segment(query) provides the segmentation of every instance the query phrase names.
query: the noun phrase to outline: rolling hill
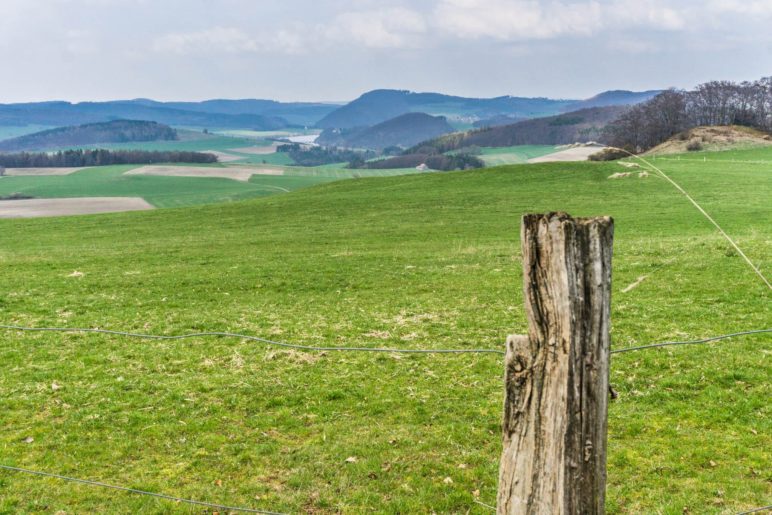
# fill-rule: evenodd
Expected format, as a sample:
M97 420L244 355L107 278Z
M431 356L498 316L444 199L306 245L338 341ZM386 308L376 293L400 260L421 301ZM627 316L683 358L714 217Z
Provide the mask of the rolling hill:
M322 145L332 145L353 148L363 148L380 150L390 146L408 147L422 141L455 131L445 118L440 116L435 117L424 113L406 113L371 127L360 129L326 129L315 142Z
M612 90L604 92L585 100L571 104L566 107L566 111L574 111L587 108L626 105L632 105L644 102L654 97L663 92L663 90L651 90L640 92L636 92L625 90Z
M136 99L128 102L154 107L213 114L240 115L258 115L283 119L293 125L306 126L313 126L322 118L339 107L339 104L314 102L280 102L272 100L254 99L215 99L198 102L161 102L145 99Z
M493 98L469 98L445 95L437 93L418 93L401 90L375 90L364 94L357 99L331 112L317 123L317 127L324 128L348 129L374 125L408 112L422 112L434 115L441 115L453 119L460 119L486 126L501 125L523 119L548 116L587 108L635 104L649 99L661 91L636 92L619 90L604 92L586 100L560 100L545 98L533 98L506 96Z
M449 134L417 145L406 153L416 152L420 149L433 148L437 152L442 153L471 146L486 147L506 147L518 145L557 145L578 142L598 141L602 139L602 129L626 110L628 106L607 106L590 108L549 117L527 120L510 125L480 129L462 133Z
M374 125L409 112L423 112L428 114L452 117L487 118L502 114L526 117L541 116L560 112L562 108L574 102L569 100L555 100L544 98L527 98L507 96L487 99L469 98L445 95L437 93L418 93L402 90L375 90L364 94L352 102L333 111L316 124L321 128L354 128Z
M6 140L0 142L0 151L11 152L65 148L105 143L119 143L161 141L178 140L177 132L169 126L147 121L123 120L110 121L112 122L97 123L51 129Z

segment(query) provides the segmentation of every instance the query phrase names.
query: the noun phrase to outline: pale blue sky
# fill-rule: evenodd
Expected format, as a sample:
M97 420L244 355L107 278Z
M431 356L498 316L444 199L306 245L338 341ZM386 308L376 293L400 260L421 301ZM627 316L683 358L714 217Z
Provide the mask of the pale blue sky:
M146 97L164 100L195 100L209 98L272 98L282 100L349 100L373 88L395 88L484 97L503 95L584 98L606 89L653 89L671 86L688 87L712 79L749 80L772 74L772 0L571 0L549 1L509 0L280 0L0 0L0 56L3 72L0 103L55 99L78 100Z

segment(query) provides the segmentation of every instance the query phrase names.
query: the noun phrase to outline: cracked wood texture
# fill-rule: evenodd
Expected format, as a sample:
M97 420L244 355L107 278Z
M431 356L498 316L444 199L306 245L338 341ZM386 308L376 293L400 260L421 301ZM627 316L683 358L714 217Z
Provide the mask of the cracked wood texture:
M564 213L524 215L521 228L524 275L524 295L529 335L508 337L505 364L505 396L503 430L503 453L501 457L497 506L497 514L604 514L606 471L607 399L609 376L609 332L613 220L609 217L575 219Z

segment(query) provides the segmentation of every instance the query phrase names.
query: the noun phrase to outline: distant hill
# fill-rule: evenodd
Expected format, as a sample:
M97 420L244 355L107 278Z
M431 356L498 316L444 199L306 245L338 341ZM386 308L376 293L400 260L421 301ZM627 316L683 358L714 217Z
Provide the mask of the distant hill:
M608 106L589 108L554 116L528 120L509 125L446 135L417 145L405 153L419 153L431 148L440 153L472 146L487 147L504 147L518 145L555 145L579 142L597 141L602 139L602 129L626 110L628 106Z
M316 124L320 128L336 128L340 129L371 126L410 112L420 112L457 118L484 119L503 114L516 117L529 118L560 113L566 106L578 102L574 100L556 100L544 98L529 98L505 96L487 99L458 97L434 93L418 93L402 90L375 90L364 94L357 99L331 112Z
M505 115L497 115L490 118L479 120L473 123L474 128L481 128L501 126L506 125L510 125L522 121L527 118L516 117Z
M147 121L119 120L109 122L57 128L18 137L0 142L0 151L11 152L64 148L103 143L116 143L146 141L177 140L177 132L169 126Z
M392 146L409 147L419 142L453 132L453 128L447 121L445 117L439 116L435 117L424 113L406 113L371 127L362 129L326 129L317 140L317 143L328 146L332 145L353 148L363 148L380 150Z
M594 107L600 107L626 105L632 105L646 101L660 94L664 90L651 90L640 92L636 92L625 90L612 90L604 92L585 100L571 104L566 107L566 111L574 111Z
M161 102L145 99L136 99L129 102L152 107L215 114L240 115L245 114L281 118L294 125L313 126L322 118L339 107L339 104L326 103L298 102L284 103L271 100L255 99L240 99L236 100L224 99L215 99L198 102Z
M0 125L22 126L27 125L67 126L111 121L120 119L129 120L147 120L170 125L215 128L264 130L277 130L291 126L289 121L278 116L248 113L233 114L229 113L208 112L206 107L199 107L203 110L182 109L168 106L162 103L145 100L131 101L85 102L75 104L61 101L17 104L0 104Z

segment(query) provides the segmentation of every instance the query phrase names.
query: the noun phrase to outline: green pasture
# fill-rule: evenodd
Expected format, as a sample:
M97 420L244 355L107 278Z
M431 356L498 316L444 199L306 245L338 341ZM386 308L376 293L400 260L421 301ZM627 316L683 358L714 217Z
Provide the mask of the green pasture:
M609 180L619 164L586 162L507 166L482 170L346 180L259 199L177 209L54 219L0 220L0 323L40 327L61 326L130 330L160 335L223 330L312 345L502 349L507 334L525 332L518 224L522 213L563 210L577 216L610 215L615 219L611 345L616 349L668 340L684 340L772 326L769 290L699 212L666 181L653 177ZM212 502L287 513L490 513L480 502L495 505L502 409L502 357L497 355L412 355L295 351L238 339L134 340L114 335L0 332L0 463ZM772 337L757 335L697 346L671 347L612 356L611 382L620 395L609 407L607 513L730 514L771 503L772 495ZM768 276L772 275L772 178L769 165L656 161L704 206ZM0 513L202 513L202 508L0 470Z

